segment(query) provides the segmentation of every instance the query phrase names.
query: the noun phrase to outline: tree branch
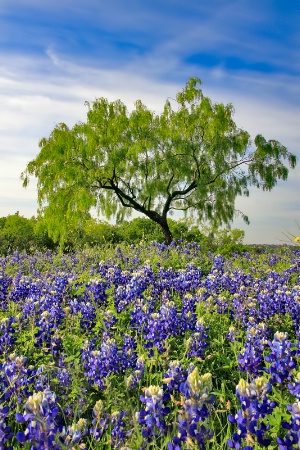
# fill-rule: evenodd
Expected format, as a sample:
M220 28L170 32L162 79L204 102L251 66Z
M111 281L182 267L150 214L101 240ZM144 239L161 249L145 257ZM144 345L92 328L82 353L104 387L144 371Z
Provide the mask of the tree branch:
M233 170L237 167L243 164L246 164L252 162L254 158L253 158L246 160L242 160L237 162L231 166L225 169L219 173L214 176L214 178L213 178L207 183L205 184L208 185L214 183L218 177L219 178L222 175L227 172L229 172Z
M162 215L164 216L162 217L166 217L168 211L169 211L171 203L174 199L176 197L180 195L185 195L197 187L197 182L196 184L195 179L185 190L181 191L175 191L171 194L169 194L164 206Z

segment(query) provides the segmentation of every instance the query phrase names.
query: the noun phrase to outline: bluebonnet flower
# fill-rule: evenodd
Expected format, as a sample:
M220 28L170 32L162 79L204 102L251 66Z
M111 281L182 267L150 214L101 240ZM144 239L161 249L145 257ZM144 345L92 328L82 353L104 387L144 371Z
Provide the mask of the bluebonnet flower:
M84 374L87 378L89 384L98 386L102 390L106 389L106 378L110 376L113 373L124 373L125 369L132 367L136 364L136 353L135 348L136 344L134 338L129 336L125 337L124 344L122 350L119 349L114 338L113 338L107 333L103 333L102 339L102 343L99 350L95 350L93 342L86 341L81 352L84 365Z
M69 301L69 306L73 315L80 315L80 327L84 330L86 330L91 331L94 326L95 326L96 316L96 311L94 306L91 302L80 301L76 299L71 299L73 300Z
M225 314L229 312L229 308L230 304L229 300L223 295L217 295L215 299L215 306L216 304L215 311L219 314Z
M198 368L191 366L189 375L187 377L185 382L181 383L180 391L185 397L182 401L182 413L178 415L177 422L178 434L172 438L172 442L168 442L168 450L176 450L181 448L181 444L192 440L192 442L196 444L198 449L205 450L207 442L213 437L213 431L209 429L206 424L206 419L209 417L211 404L214 402L215 398L210 392L212 389L212 378L210 373L207 373L201 376L199 375Z
M123 341L122 350L119 352L120 356L120 371L125 371L126 369L135 367L137 360L137 350L136 352L137 346L136 339L132 336L125 334Z
M130 277L130 272L128 271L122 271L121 267L117 265L113 265L109 267L108 266L105 276L108 281L116 286L123 285L129 283Z
M31 448L37 448L41 450L47 449L60 450L61 446L56 442L61 434L62 429L59 425L58 415L59 409L56 403L55 394L48 389L44 390L46 391L35 393L29 397L25 405L25 414L16 413L16 420L22 424L28 422L25 432L17 431L16 438L21 444L28 442L35 445Z
M237 340L237 335L238 331L235 326L230 326L229 329L228 333L226 333L226 339L231 342L233 342Z
M128 429L128 425L126 419L128 415L127 411L121 410L122 411L117 411L111 414L111 447L114 449L120 448L121 445L125 443L126 439L129 437L133 430L134 429Z
M91 331L94 326L95 326L96 320L96 313L95 306L90 302L84 303L86 302L80 302L80 311L81 315L80 320L80 325L83 330L87 330Z
M289 303L288 310L290 313L298 335L298 341L300 336L298 331L300 327L300 285L295 285L292 289L289 296ZM300 347L298 342L298 349Z
M109 420L109 416L104 410L104 408L102 400L98 400L95 405L92 412L93 418L92 424L92 428L90 428L90 434L95 440L99 441L102 437L105 430L108 426Z
M214 264L212 270L212 271L216 270L222 272L223 272L225 261L224 257L220 255L216 255L214 258Z
M6 354L6 353L11 351L16 340L15 331L14 325L17 319L13 316L9 316L11 317L4 318L0 320L0 354Z
M148 298L144 299L140 298L134 302L133 311L130 312L130 325L131 329L137 330L137 333L141 333L148 322L149 315L154 314L154 304L153 300Z
M107 292L106 292L109 286L109 284L106 280L102 278L103 279L91 279L87 285L87 289L86 293L89 295L92 295L93 303L95 303L98 307L102 307L106 304L107 296ZM89 298L86 299L89 300Z
M144 375L145 369L145 358L146 357L142 356L137 359L136 363L136 367L134 371L127 377L125 379L125 384L127 389L130 390L134 389L140 382L142 379Z
M1 271L0 274L0 307L2 311L6 311L7 310L8 302L8 296L9 288L12 282L12 277Z
M154 287L154 291L156 295L160 295L163 291L167 291L171 292L174 287L174 281L176 278L176 273L173 269L169 267L168 269L162 268L158 271L156 282L156 286Z
M298 400L292 405L288 405L287 408L291 413L291 418L289 422L285 421L282 421L282 427L288 430L287 434L283 437L277 437L277 441L280 450L292 450L300 447L300 401Z
M160 438L161 436L165 436L167 433L169 428L165 420L166 415L170 412L170 408L165 406L164 403L169 397L169 395L163 393L163 389L158 386L149 386L145 391L144 395L140 397L141 402L145 403L145 409L140 410L137 414L137 419L139 424L142 428L142 436L144 437L145 441L149 443Z
M0 364L0 401L9 401L12 406L15 401L21 403L23 399L28 397L31 393L32 385L34 380L35 372L34 368L31 366L27 367L28 358L21 356L17 356L14 352L8 356L8 361L6 361L2 364Z
M12 431L11 427L6 425L6 419L9 414L10 410L9 406L2 407L1 403L0 405L0 450L11 450L14 448L11 446L7 445L8 441L15 435L12 432Z
M179 324L180 323L177 311L175 305L174 301L167 301L163 303L158 313L152 313L148 319L148 321L144 328L144 333L143 337L145 342L143 345L147 348L151 348L156 347L160 353L166 351L166 340L171 336L175 336L178 334Z
M208 337L207 330L210 328L205 326L204 318L200 318L197 322L195 328L195 332L191 336L186 342L187 356L203 358L204 354L205 348L209 345L207 341Z
M87 340L82 350L82 360L84 364L84 376L87 377L89 384L99 386L100 389L105 389L105 379L111 372L111 366L114 367L114 356L113 354L116 348L113 340L114 349L111 356L113 357L107 360L102 355L100 350L93 350L93 348Z
M249 326L247 330L246 336L246 340L243 351L238 356L238 364L239 370L247 372L248 376L252 377L257 375L263 371L264 367L264 363L263 352L267 345L268 341L267 342L268 332L267 328L264 323L258 324L253 324L249 320Z
M197 298L191 294L190 293L186 293L183 298L182 303L182 307L180 319L180 333L183 334L187 331L191 330L195 330L194 329L196 322L196 302Z
M57 321L53 317L49 311L43 311L40 318L37 322L37 325L39 329L35 335L35 347L39 348L43 348L46 354L52 353L55 359L57 358L59 353L62 351L62 339L58 331L58 326L55 322Z
M30 296L31 289L32 285L32 278L27 276L23 276L22 273L21 273L14 277L14 278L9 295L9 300L11 300L17 303L29 296Z
M164 375L163 383L164 381L164 390L170 393L172 393L175 391L179 392L180 387L182 383L186 380L187 375L187 371L181 367L181 365L179 361L175 360L176 361L171 361L168 366L168 370Z
M73 449L74 448L73 444L80 444L80 449L85 450L86 448L83 442L82 443L82 438L88 435L88 423L86 419L82 418L80 418L76 423L63 429L61 434L63 438L63 442L65 446L69 449Z
M52 354L55 361L57 361L63 350L63 339L59 332L59 330L55 330L52 336L51 335L50 346L50 350Z
M248 319L247 308L244 295L247 294L244 289L239 291L240 292L236 292L233 294L232 307L232 311L231 313L232 317L237 324L244 324L246 323Z
M180 392L186 397L185 404L185 409L188 414L189 418L196 421L203 421L209 416L209 411L207 405L214 403L215 397L210 392L212 389L212 377L210 373L207 373L203 375L199 375L198 368L191 365L189 373L185 382L181 384L180 388Z
M125 286L118 286L115 290L114 301L115 299L115 305L116 311L120 314L126 307L132 303L133 303L135 296L135 292L131 288L129 284Z
M53 283L52 292L55 296L57 300L57 301L61 302L63 298L70 283L70 274L68 269L67 273L61 272L54 277Z
M103 322L105 326L105 331L109 331L117 322L118 320L113 311L111 310L106 310L103 314Z
M292 395L294 395L299 401L300 399L300 372L298 372L295 379L293 380L293 384L288 384L288 389Z
M37 368L34 379L34 390L38 392L44 391L46 389L50 389L50 375L46 365L42 364Z
M178 292L183 295L197 289L201 286L202 272L201 268L197 268L196 266L191 264L187 264L186 268L178 270L174 277L173 283L174 289Z
M280 274L273 271L269 271L267 279L260 282L260 290L256 296L259 307L259 315L261 319L267 319L277 314L279 316L286 313L290 308L290 300L289 295L286 295L288 278L287 273Z
M270 383L266 381L263 377L255 378L251 383L241 379L236 389L236 394L241 404L242 409L238 411L235 417L230 414L228 417L229 422L238 424L238 433L233 433L232 438L228 440L228 447L233 448L240 449L243 442L246 441L247 444L256 442L263 446L268 446L272 441L264 436L271 426L265 424L265 423L262 419L266 416L272 413L273 409L277 406L276 402L270 401L267 395L271 391L272 387ZM249 445L249 449L253 449L252 445Z
M272 342L269 342L269 346L272 352L264 358L267 362L271 363L268 369L268 373L271 375L270 379L271 383L277 383L281 384L286 381L290 381L291 379L293 369L296 367L296 359L295 361L296 349L292 350L293 344L288 341L288 333L277 332L274 334L274 338Z
M154 274L151 268L146 265L144 267L133 273L126 277L126 284L120 285L115 289L115 297L114 301L115 307L118 313L122 312L122 311L136 299L141 297L143 293L148 287L152 279L154 279Z
M29 318L33 318L37 315L40 310L40 303L36 298L31 296L31 297L26 298L26 299L23 303L22 307L23 323L27 323Z

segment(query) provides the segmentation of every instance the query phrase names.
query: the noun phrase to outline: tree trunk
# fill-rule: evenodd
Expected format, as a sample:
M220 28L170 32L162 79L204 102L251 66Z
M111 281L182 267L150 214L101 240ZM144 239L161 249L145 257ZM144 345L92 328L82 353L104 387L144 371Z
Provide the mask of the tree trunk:
M139 211L144 213L148 218L152 220L159 225L164 235L165 240L168 246L169 245L170 245L173 240L173 237L168 224L167 219L165 214L161 215L154 211L147 211L144 209L140 208Z
M161 228L165 238L167 245L170 245L173 240L173 237L171 232L166 218L162 218L159 222L159 224Z

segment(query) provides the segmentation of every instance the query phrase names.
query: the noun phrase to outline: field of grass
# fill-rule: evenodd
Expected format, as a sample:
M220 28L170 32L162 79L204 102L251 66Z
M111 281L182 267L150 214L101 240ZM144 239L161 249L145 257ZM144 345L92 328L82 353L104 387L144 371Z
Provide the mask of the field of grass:
M279 254L235 255L227 259L219 255L203 254L197 244L172 244L168 247L163 244L153 244L88 250L68 255L58 255L50 252L31 255L15 253L0 259L0 449L121 449L126 450L149 449L222 449L233 448L251 450L264 448L286 450L300 448L300 370L299 366L300 280L300 250L284 249Z

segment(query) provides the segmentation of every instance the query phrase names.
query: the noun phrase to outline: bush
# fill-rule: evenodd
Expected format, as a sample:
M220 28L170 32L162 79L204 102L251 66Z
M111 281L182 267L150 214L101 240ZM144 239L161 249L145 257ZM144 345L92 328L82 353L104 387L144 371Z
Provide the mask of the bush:
M32 221L21 216L17 213L18 214L7 216L2 222L3 225L0 231L0 236L1 254L7 254L8 251L24 251L29 252L35 238L34 233L34 226Z

